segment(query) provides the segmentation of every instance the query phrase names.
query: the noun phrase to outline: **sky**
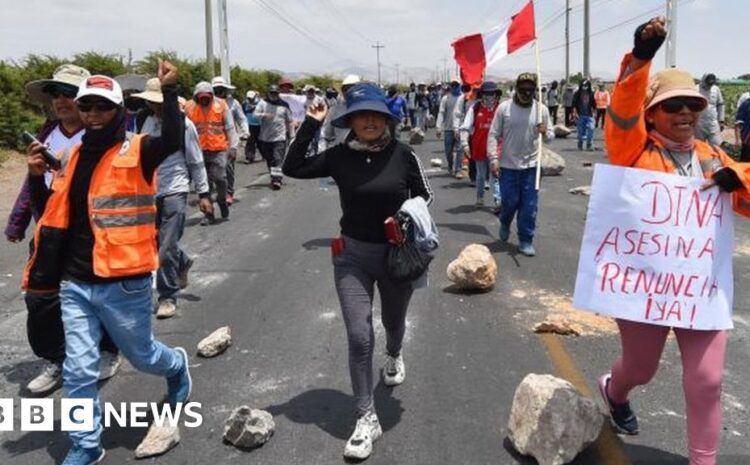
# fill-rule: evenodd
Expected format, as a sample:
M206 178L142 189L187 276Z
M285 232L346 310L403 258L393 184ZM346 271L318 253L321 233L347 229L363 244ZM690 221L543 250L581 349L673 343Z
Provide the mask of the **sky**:
M418 78L412 74L455 69L450 43L460 36L486 31L499 25L522 7L527 0L227 0L230 62L247 68L272 69L290 72L337 73L349 66L365 67L375 74L376 51L372 46L377 40L385 46L381 51L383 80L394 82L398 63L400 81ZM20 0L1 0L3 4L0 28L0 59L20 59L29 53L65 56L88 50L126 55L130 49L136 60L152 49L175 50L182 56L205 58L204 0ZM750 25L750 2L746 0L678 0L677 58L679 67L688 69L695 77L711 71L723 79L750 72L750 56L735 44L743 43L741 30ZM636 26L664 10L665 0L591 0L591 69L594 76L613 78L622 55L632 47L632 35ZM536 0L535 4L542 70L545 79L561 78L564 71L564 0ZM570 46L571 73L582 70L583 0L569 0L571 5ZM490 75L511 76L523 70L533 71L535 67L533 47L527 46L489 69ZM664 58L661 52L655 59L655 70L664 67Z

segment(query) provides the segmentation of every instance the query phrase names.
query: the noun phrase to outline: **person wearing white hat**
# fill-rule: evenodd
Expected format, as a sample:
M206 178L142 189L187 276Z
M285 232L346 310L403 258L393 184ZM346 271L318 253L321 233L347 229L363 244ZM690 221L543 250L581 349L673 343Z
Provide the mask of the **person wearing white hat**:
M231 206L233 202L235 178L235 162L237 157L239 145L239 140L247 141L249 134L249 129L242 106L233 96L231 92L237 88L229 84L220 75L212 79L211 84L214 92L214 96L225 100L231 112L233 119L236 131L239 137L237 145L230 148L227 164L227 191L226 200L227 204Z
M192 385L186 350L166 346L155 338L151 326L153 306L150 275L159 266L155 233L155 174L159 164L182 145L183 125L177 102L177 68L167 62L160 62L158 73L164 92L162 137L138 135L126 132L122 92L118 83L111 78L99 75L88 77L79 86L76 102L87 131L80 144L62 154L60 170L56 174L50 191L44 183L45 161L42 144L34 143L26 150L33 200L43 211L35 232L35 251L24 271L22 286L28 294L60 289L67 355L63 365L63 397L93 401L93 428L68 433L73 444L61 465L89 465L99 463L106 454L101 443L102 415L98 397L97 378L100 356L98 345L103 329L107 330L121 351L136 369L167 379L169 405L173 408L189 399Z
M188 118L184 117L185 131L183 148L173 153L160 164L157 179L157 195L156 199L159 254L159 268L156 279L158 298L157 318L170 318L176 313L176 294L188 285L188 273L194 262L182 249L178 243L184 231L187 201L191 180L200 199L199 204L201 212L208 212L212 209L206 171L196 128ZM144 91L131 96L144 101L150 111L139 132L157 137L161 135L163 95L158 77L147 80Z
M27 93L32 101L51 106L55 119L48 121L36 137L54 153L70 148L79 143L86 132L74 100L79 84L91 74L86 69L70 64L64 64L56 69L51 79L32 81L26 85ZM33 352L45 361L38 375L27 384L27 390L34 395L48 394L61 386L62 380L62 365L65 355L65 342L60 305L59 292L41 294L27 293L24 297L28 313L27 318L27 336ZM5 230L6 236L10 242L21 242L32 217L38 221L42 213L32 204L28 176L17 199ZM105 331L100 346L102 356L99 379L107 379L115 375L120 365L118 349ZM50 169L45 174L45 183L49 186L54 175Z
M347 128L336 127L330 123L342 114L346 112L346 94L348 89L362 81L358 75L351 74L346 76L342 82L341 88L341 92L338 98L338 102L328 110L327 116L322 126L321 133L318 145L318 153L343 142L351 131Z
M248 126L249 134L245 144L245 154L246 162L249 164L254 162L258 148L258 144L261 125L261 121L254 113L257 106L260 100L257 92L252 90L251 90L246 93L246 99L242 106Z
M303 87L303 91L306 97L304 105L305 111L311 108L317 108L322 105L327 106L325 99L317 94L317 89L312 85L308 84ZM311 156L318 152L320 137L320 130L313 139L308 149L308 155Z

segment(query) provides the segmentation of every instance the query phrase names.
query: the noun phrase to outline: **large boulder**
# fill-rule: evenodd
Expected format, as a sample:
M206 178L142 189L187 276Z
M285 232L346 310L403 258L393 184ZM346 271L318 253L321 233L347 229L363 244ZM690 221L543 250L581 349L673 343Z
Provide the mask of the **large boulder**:
M565 138L571 134L572 130L562 124L558 124L553 127L554 134L556 138Z
M275 432L275 423L272 416L268 411L253 409L247 406L241 406L233 411L231 415L226 422L223 437L227 441L239 448L246 449L251 449L259 447L266 443Z
M422 144L425 138L425 133L419 128L414 128L409 131L411 132L410 133L409 144L414 145Z
M197 350L198 348L198 354L203 357L213 357L218 355L225 351L231 344L231 332L229 326L225 326L216 330L208 336L198 343Z
M508 427L510 440L519 453L534 457L540 465L561 465L569 463L598 437L604 423L604 415L594 401L581 395L572 384L562 379L549 375L528 374L516 389L513 401Z
M448 279L452 281L459 289L470 290L489 290L495 285L497 272L497 264L489 249L485 245L477 244L470 244L463 249L457 258L448 265L447 270Z
M543 150L541 160L541 170L543 176L556 176L561 174L566 165L564 158L555 152L545 147Z
M175 446L180 442L180 436L179 427L175 425L171 426L166 424L162 425L152 424L146 436L138 446L135 451L135 458L140 459L161 455L165 453Z

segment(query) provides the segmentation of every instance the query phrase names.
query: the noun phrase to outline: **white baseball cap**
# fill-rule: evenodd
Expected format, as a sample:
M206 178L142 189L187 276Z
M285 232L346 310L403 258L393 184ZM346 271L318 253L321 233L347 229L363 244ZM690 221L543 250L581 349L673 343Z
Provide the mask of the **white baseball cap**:
M250 99L254 99L256 97L257 93L255 91L249 90L251 91L247 91L246 96L246 97Z
M226 82L222 76L215 76L211 81L211 86L214 87L222 87L231 90L233 90L237 88L227 83Z
M351 74L346 76L342 82L342 86L349 86L360 83L362 79L357 75Z
M80 85L78 91L75 101L78 101L83 98L89 96L99 96L116 104L121 106L123 103L123 94L120 85L113 79L107 76L101 75L93 75L84 80Z

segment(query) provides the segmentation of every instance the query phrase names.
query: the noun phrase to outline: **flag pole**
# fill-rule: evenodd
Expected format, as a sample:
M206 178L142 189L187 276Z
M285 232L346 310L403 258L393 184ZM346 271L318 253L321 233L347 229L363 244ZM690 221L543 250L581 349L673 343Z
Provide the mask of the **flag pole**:
M540 56L539 38L537 37L535 41L535 48L538 94L537 111L537 124L543 124L542 107L542 82ZM537 142L537 159L536 174L535 187L538 192L540 190L541 174L541 167L543 147L543 135L539 132Z

